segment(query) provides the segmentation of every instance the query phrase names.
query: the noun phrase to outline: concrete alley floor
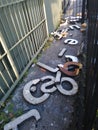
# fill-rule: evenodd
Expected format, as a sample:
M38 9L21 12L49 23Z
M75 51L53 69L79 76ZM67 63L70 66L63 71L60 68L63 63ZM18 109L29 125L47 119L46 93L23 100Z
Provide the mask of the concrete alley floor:
M41 119L37 122L33 117L20 124L18 128L20 129L18 130L77 130L81 124L83 109L82 111L83 105L83 100L84 94L83 96L84 87L84 83L83 85L84 79L83 72L81 71L79 75L73 78L78 84L79 90L78 88L78 93L73 96L69 96L63 95L57 90L53 93L51 93L50 97L45 101L44 102L37 105L33 105L29 103L24 99L23 94L23 89L26 84L27 83L31 80L39 78L41 78L44 76L51 75L55 77L56 75L41 68L36 65L33 65L32 63L32 65L29 70L28 69L27 75L20 84L20 85L17 86L17 88L13 94L12 97L11 101L10 101L5 109L6 112L8 108L12 103L13 105L13 111L23 110L21 111L24 113L25 113L32 109L37 109L41 116ZM38 59L38 63L39 61L54 68L56 68L58 64L64 64L66 61L64 55L62 58L58 57L59 52L64 48L68 49L67 50L65 54L68 55L72 55L77 56L81 50L81 46L83 46L83 39L84 37L80 30L75 29L73 30L68 32L68 36L65 38L60 39L62 40L55 40L55 38L49 47L49 48L45 50L43 48L43 53L42 51L40 58ZM72 38L75 39L79 41L79 44L75 45L69 45L64 43L64 40L68 38ZM37 85L37 92L35 92L33 96L38 97L39 97L43 94L42 93L40 89L41 83ZM79 62L83 63L83 57L81 52L81 56L77 58L79 58ZM65 88L69 89L71 85L67 84L66 83ZM62 77L69 77L63 74L62 74ZM81 24L79 23L78 23L79 25ZM69 35L72 34L72 36Z
M26 84L30 81L34 79L41 78L44 76L52 75L52 76L56 77L56 74L54 74L46 70L41 68L35 64L32 64L28 71L26 75L17 87L13 94L12 94L10 102L7 105L4 111L7 113L9 112L8 108L11 104L12 105L13 111L12 113L17 111L22 110L22 113L25 113L33 109L37 109L40 114L41 118L38 122L32 117L19 125L19 130L82 130L82 123L83 115L84 103L83 105L84 99L84 86L85 88L84 79L85 78L84 73L85 59L83 51L84 43L84 38L85 34L83 33L78 29L74 28L74 30L72 30L68 31L68 36L65 38L60 39L62 40L56 40L54 39L51 43L51 45L49 42L49 47L45 47L48 49L43 48L42 52L39 57L37 62L41 62L53 68L56 68L58 64L63 64L66 62L65 57L66 56L58 57L59 52L64 48L68 49L67 50L65 54L68 55L78 56L79 60L79 62L83 64L83 68L77 77L71 77L77 82L78 86L78 93L72 96L70 96L62 95L57 89L55 92L51 93L49 98L45 101L42 103L35 105L33 105L29 103L24 99L23 94L23 89ZM65 44L64 41L65 40L69 38L75 39L79 42L77 45L73 45ZM37 91L33 93L33 96L37 97L41 97L42 93L40 89L42 83L38 83L40 84L37 84ZM67 82L63 87L67 88L65 89L70 89L70 86ZM62 77L69 77L66 75L62 74ZM80 26L81 26L81 23L76 23Z

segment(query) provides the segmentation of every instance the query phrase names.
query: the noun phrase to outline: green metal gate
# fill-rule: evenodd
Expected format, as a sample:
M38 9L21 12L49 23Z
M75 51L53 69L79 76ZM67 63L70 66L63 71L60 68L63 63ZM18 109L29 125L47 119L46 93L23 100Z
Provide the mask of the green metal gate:
M10 94L15 87L18 82L28 68L31 64L33 60L37 55L40 51L45 43L46 39L47 41L48 34L46 20L44 5L44 4L43 0L0 0L0 104L2 104Z

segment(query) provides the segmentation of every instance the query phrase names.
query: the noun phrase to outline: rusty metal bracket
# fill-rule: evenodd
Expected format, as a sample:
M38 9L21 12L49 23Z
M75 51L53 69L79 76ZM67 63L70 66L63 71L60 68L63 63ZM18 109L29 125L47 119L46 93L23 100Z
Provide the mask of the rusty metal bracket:
M60 71L69 76L77 76L79 74L80 70L81 68L82 70L82 64L77 62L67 62L63 65L58 65L58 66L60 70Z

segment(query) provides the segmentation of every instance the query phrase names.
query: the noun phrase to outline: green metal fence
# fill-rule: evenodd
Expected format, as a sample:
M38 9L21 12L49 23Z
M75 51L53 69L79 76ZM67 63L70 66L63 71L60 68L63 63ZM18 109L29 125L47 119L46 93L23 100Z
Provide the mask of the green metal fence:
M43 0L0 0L0 104L2 104L10 94L15 87L18 82L28 68L31 64L33 60L40 51L44 44L47 39L48 35L46 20L44 5L44 4Z

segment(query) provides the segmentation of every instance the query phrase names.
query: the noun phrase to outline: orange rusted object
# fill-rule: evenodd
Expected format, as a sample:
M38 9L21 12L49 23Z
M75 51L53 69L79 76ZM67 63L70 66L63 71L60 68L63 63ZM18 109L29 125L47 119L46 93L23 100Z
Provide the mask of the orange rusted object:
M59 67L60 71L69 76L77 76L79 74L80 70L81 68L82 70L82 64L81 63L73 62L68 62L64 64L63 67Z

